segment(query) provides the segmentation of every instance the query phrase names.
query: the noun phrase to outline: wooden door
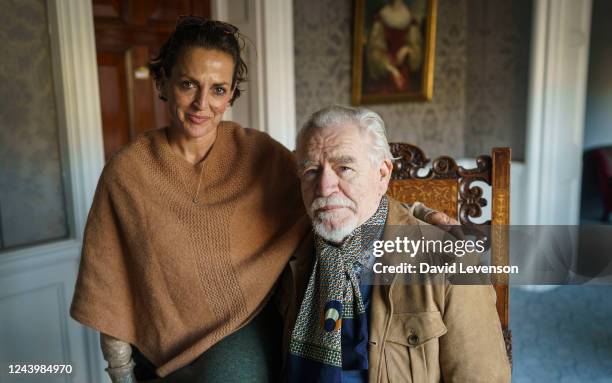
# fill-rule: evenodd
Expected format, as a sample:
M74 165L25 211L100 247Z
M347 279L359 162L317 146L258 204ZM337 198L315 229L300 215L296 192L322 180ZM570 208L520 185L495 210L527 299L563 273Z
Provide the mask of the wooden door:
M160 101L152 78L147 67L148 60L155 54L174 28L178 17L182 15L195 15L210 18L210 0L93 0L93 6L98 72L101 104L105 158L107 160L118 150L144 131L161 127L169 123L165 102Z

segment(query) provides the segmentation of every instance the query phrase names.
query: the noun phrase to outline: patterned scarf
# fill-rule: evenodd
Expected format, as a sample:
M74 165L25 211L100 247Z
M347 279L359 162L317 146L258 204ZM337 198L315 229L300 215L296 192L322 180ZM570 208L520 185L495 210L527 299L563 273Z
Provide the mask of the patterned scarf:
M388 201L384 195L375 214L362 225L355 229L341 244L336 246L325 241L320 236L315 236L316 254L315 262L298 316L291 336L287 369L289 382L341 382L342 364L341 329L350 324L350 328L363 327L367 335L367 324L365 318L365 310L359 286L359 275L369 261L373 242L381 237L388 211Z

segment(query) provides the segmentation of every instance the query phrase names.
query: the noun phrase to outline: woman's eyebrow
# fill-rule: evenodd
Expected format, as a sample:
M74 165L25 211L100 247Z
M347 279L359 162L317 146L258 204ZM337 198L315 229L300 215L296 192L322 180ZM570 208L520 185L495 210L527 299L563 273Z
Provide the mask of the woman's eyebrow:
M184 78L199 84L201 83L195 78L187 74L183 73L178 77L183 78ZM219 82L213 83L212 87L213 86L217 87L218 86L225 86L229 87L230 85L230 83L223 81L224 82Z
M188 74L184 73L180 73L179 76L181 78L185 78L189 80L194 82L198 82L197 79L196 79Z

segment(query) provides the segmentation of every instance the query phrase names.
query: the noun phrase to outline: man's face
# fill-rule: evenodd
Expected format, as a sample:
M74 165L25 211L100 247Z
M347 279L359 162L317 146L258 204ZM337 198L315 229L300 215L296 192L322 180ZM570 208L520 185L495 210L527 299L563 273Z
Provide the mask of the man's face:
M296 153L298 162L303 200L307 211L312 221L315 232L330 242L339 243L358 226L362 224L375 213L382 197L387 189L392 167L391 161L381 160L379 164L374 164L370 157L372 140L371 135L350 124L345 124L321 129L311 129L302 139Z

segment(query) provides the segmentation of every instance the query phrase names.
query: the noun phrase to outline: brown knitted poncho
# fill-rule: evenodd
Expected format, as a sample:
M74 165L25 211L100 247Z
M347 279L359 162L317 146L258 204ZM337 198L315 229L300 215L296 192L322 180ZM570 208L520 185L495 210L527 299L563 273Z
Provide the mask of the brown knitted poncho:
M166 129L146 133L114 157L106 166L101 176L86 227L80 268L71 310L73 318L90 327L135 345L157 366L157 373L162 376L188 364L221 339L237 330L256 314L265 302L283 268L303 237L310 229L299 194L299 183L291 153L264 133L223 121L219 126L216 140L206 159L195 167L173 152L167 141ZM193 201L200 170L203 170L198 203Z

